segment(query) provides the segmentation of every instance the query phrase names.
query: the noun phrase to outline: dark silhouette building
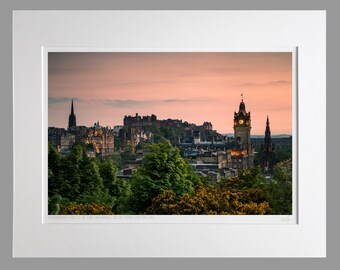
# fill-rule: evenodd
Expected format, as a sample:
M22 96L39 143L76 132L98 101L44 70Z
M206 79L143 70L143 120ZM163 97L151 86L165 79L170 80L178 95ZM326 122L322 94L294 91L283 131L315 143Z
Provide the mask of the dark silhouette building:
M269 174L271 174L274 166L275 164L275 155L274 146L272 142L271 135L269 120L268 115L267 117L266 126L264 142L261 147L261 160L262 166L264 173Z
M76 117L74 113L74 109L73 100L72 98L71 107L71 114L69 115L68 130L72 129L72 128L76 127Z

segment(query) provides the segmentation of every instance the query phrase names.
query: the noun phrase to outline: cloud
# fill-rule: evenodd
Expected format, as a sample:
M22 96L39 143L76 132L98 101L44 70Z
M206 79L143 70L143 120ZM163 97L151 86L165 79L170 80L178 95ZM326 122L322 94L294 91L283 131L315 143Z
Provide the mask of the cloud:
M177 99L164 99L158 100L154 99L150 100L137 100L127 99L123 100L115 99L92 99L89 101L95 102L99 102L112 107L121 108L130 108L144 105L149 106L162 103L181 103L190 102L201 101L199 100Z
M164 99L166 100L161 100L161 102L171 103L176 102L187 102L190 100L178 99Z
M101 99L103 100L92 100L94 101L98 101L110 106L115 107L122 108L126 108L138 106L145 104L151 103L151 101L143 100L128 100L130 99L124 100L104 99Z
M78 98L62 97L48 97L48 104L50 105L58 103L69 102L73 99L75 101L80 101L80 99Z
M277 81L272 81L268 83L269 85L282 84L287 84L291 83L291 81L283 80L279 80Z
M246 87L249 86L257 86L262 84L252 83L242 83L244 84L239 84L235 86L245 87L246 85Z
M277 81L272 81L264 83L251 83L253 82L244 83L236 85L237 86L243 87L248 86L264 86L277 85L290 84L291 82L292 81L282 80L275 80Z

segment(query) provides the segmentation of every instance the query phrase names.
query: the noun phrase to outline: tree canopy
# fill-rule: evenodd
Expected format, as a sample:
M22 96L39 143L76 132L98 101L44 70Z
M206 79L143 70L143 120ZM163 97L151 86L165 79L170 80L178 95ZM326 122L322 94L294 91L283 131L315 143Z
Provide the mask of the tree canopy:
M130 194L130 187L129 183L123 180L117 179L117 168L114 164L111 158L105 160L101 159L87 157L87 148L80 144L75 145L72 149L70 153L63 157L57 151L53 145L49 143L48 156L49 167L48 174L49 214L61 214L62 209L73 203L75 205L81 204L86 208L91 206L91 204L104 204L112 210L118 211L125 208L121 204L126 205L127 198ZM71 213L70 211L76 207L69 207L66 213ZM97 207L96 213L100 212L99 210L105 208ZM107 213L106 209L103 213Z
M74 145L69 154L62 156L53 145L49 142L48 153L48 190L49 214L53 215L62 214L104 214L144 214L167 215L256 215L260 214L287 215L292 213L292 169L288 162L275 164L273 179L267 179L263 177L260 166L246 171L239 171L237 176L222 179L218 182L213 182L198 176L193 170L189 163L181 157L179 149L172 146L168 140L163 143L150 144L148 151L143 158L143 162L129 180L117 178L117 154L107 158L93 158L88 155L88 148L80 144ZM135 154L128 150L118 156L123 158L134 158Z
M177 195L181 195L193 192L193 184L191 180L193 178L192 171L189 164L182 159L178 148L174 148L168 140L164 143L161 143L150 145L150 152L145 155L143 164L138 169L136 173L132 175L131 182L131 188L132 192L131 203L132 209L137 213L144 213L146 209L151 203L152 198L156 197L165 190L172 190Z
M233 191L226 188L224 189L217 188L216 186L204 186L200 181L192 194L186 194L182 196L177 196L172 190L167 190L152 200L152 205L147 210L148 215L149 214L180 215L245 215L266 214L270 209L268 202L262 200L254 203L252 195L255 192L247 189L237 191Z

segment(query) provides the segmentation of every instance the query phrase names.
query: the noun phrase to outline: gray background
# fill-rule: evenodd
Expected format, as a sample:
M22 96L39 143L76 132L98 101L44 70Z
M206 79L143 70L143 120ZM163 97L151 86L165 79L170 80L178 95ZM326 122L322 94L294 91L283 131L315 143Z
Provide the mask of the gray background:
M0 269L7 269L135 269L174 269L210 269L214 268L247 269L333 269L337 268L339 235L336 231L339 227L339 213L337 195L339 188L339 182L335 174L335 165L338 160L337 155L340 146L336 141L339 130L337 126L337 103L339 99L339 92L336 87L338 82L339 72L338 66L340 53L339 39L340 11L336 0L283 0L279 1L269 0L240 0L236 1L194 0L187 1L183 0L128 0L122 1L106 0L56 0L52 1L44 0L2 0L0 4L0 29L1 37L0 64L1 68L0 77L0 159L0 211L1 215L0 230ZM172 259L12 259L12 252L12 164L13 155L12 150L12 59L12 10L39 10L60 9L89 9L99 10L104 9L129 10L179 10L183 9L220 10L243 10L272 10L276 9L289 10L327 10L327 259Z

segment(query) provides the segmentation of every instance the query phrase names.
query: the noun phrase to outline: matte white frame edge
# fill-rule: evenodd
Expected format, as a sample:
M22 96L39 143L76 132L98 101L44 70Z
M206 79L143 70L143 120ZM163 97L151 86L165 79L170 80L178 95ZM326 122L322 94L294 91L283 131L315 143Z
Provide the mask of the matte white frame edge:
M297 86L297 47L240 47L218 48L121 48L105 48L43 47L42 50L42 109L43 107L42 118L42 138L43 164L45 164L42 169L43 193L42 197L43 199L42 222L45 223L214 223L237 224L297 224L298 219L297 196L297 121L297 97L298 93ZM191 215L175 215L171 216L163 215L115 215L111 216L95 215L80 215L74 216L48 215L48 190L47 167L48 159L47 154L48 100L48 52L287 52L291 53L292 61L292 124L293 146L293 178L292 184L293 188L292 215L233 215L221 216L213 215L209 216Z
M326 218L325 114L326 79L325 72L325 35L325 11L146 11L15 11L13 15L13 34L14 170L14 201L13 256L18 257L324 257L326 253ZM42 46L53 47L62 47L189 48L244 47L248 46L273 47L299 47L299 53L299 170L299 225L176 224L42 224L41 219L42 200L40 184L41 180L42 152L36 153L31 149L41 149L42 132L40 127L33 129L29 119L39 122L42 114L41 77L41 50ZM307 135L311 132L320 140L317 145L313 143L313 139ZM309 172L311 166L316 161L318 165L313 172ZM27 131L24 136L15 130ZM27 103L34 105L28 108Z

